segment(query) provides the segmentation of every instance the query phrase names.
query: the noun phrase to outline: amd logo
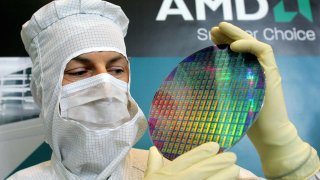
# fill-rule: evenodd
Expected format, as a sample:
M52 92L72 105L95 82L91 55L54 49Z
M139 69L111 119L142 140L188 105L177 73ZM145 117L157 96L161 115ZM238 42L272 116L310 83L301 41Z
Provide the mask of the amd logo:
M233 20L234 17L233 12L231 0L195 0L196 16L195 15L196 20L206 20L206 7L209 7L212 11L216 11L221 5L223 9L224 20ZM194 19L188 8L183 0L164 0L159 11L156 18L157 21L165 21L169 15L181 15L185 21L193 21ZM267 14L269 10L269 6L267 0L256 0L259 6L257 11L253 13L246 13L245 4L245 0L234 0L235 4L236 14L237 20L258 20L264 18ZM174 2L177 8L171 8Z

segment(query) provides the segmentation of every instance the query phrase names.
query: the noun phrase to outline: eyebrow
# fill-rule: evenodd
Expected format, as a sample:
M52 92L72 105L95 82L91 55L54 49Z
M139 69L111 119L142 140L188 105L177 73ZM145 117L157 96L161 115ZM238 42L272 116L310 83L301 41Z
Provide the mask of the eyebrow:
M87 64L91 64L94 60L89 58L78 56L74 58L71 60L75 60L79 62ZM125 60L123 56L122 55L118 55L114 57L112 57L109 61L108 59L107 66L116 62L122 59L124 59Z

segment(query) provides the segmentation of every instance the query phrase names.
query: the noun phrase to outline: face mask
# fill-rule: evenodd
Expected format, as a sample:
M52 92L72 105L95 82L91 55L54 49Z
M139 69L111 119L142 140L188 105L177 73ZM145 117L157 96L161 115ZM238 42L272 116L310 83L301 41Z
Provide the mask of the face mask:
M147 122L143 113L131 96L127 89L127 83L119 80L108 74L100 74L95 76L63 86L60 102L56 107L52 123L52 145L53 153L52 158L53 166L58 174L65 179L107 179L111 180L116 179L122 179L125 166L125 158L132 147L142 136L147 126Z
M85 82L81 81L63 86L61 99L60 103L61 113L61 117L67 120L77 121L85 126L90 129L115 128L126 122L130 120L130 115L128 109L129 105L128 94L128 84L111 76L107 74L101 75L93 78L98 78L103 77L104 82L98 83L94 83L88 88ZM92 82L95 79L91 79Z

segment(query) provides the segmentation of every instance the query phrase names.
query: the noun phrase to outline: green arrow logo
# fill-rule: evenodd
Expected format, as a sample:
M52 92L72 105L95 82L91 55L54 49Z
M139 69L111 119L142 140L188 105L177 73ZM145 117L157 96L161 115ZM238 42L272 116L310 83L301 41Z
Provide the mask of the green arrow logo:
M298 13L296 12L289 11L285 11L285 8L283 0L279 0L281 1L273 8L275 19L276 22L290 22L295 18ZM296 0L298 1L298 5L299 13L305 17L308 21L313 22L313 18L310 4L310 0Z

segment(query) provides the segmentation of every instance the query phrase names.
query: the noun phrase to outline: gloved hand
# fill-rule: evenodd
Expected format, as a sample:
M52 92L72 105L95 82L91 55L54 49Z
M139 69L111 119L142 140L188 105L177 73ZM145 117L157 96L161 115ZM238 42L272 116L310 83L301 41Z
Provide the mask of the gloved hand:
M236 164L235 166L236 156L234 153L228 152L217 154L219 150L219 145L213 142L209 142L201 145L182 155L172 161L170 161L166 164L164 163L165 159L158 151L154 146L150 148L149 152L148 163L147 167L144 180L190 180L217 179L221 180L225 179L228 180L235 179L238 177L240 169Z
M264 173L267 178L274 179L304 179L313 175L319 170L320 165L317 153L310 145L301 140L294 126L289 120L287 113L281 85L281 78L277 67L272 49L270 45L260 42L239 28L229 23L223 22L217 27L213 27L211 31L212 41L217 44L230 44L231 51L240 52L248 52L255 55L258 59L265 72L266 80L265 102L263 107L257 120L249 130L247 133L250 139L253 143L259 154L261 160Z

